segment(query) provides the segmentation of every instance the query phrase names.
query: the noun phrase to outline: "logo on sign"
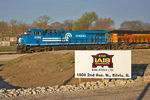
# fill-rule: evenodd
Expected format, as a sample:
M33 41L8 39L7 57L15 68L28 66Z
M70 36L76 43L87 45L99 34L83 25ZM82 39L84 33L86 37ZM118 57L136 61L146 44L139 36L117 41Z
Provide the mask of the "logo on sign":
M92 67L95 68L98 66L105 67L103 66L108 66L109 68L113 68L113 64L112 59L113 55L109 55L105 53L99 53L101 54L93 55L92 54L93 60Z

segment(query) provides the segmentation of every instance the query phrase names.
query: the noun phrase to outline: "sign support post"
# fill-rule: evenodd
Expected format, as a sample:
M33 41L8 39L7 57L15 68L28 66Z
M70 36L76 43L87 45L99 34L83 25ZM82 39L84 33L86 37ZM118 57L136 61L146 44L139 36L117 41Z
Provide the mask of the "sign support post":
M81 78L79 78L79 84L81 84Z

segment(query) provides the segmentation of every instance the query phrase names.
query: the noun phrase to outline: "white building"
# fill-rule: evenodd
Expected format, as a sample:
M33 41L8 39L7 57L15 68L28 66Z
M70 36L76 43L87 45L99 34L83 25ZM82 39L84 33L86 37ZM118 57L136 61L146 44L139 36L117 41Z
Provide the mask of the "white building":
M10 46L10 41L0 41L0 46Z

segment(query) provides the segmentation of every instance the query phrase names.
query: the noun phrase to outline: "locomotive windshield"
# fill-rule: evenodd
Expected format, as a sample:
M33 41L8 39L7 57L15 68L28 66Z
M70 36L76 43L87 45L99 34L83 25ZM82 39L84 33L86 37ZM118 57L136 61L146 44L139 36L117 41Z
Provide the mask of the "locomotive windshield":
M31 31L27 31L27 34L31 34L32 32Z
M27 35L33 33L30 31L26 31L28 32L23 32L24 35Z

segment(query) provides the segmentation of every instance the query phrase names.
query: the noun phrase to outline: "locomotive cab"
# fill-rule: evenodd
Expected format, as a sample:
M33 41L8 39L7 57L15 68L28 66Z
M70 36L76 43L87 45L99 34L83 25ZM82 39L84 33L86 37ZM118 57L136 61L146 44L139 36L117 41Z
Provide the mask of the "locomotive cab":
M28 45L37 45L37 41L40 41L41 37L44 32L43 31L45 30L39 29L30 29L25 32L21 33L22 34L18 37L17 41L17 45L25 45L23 44Z

